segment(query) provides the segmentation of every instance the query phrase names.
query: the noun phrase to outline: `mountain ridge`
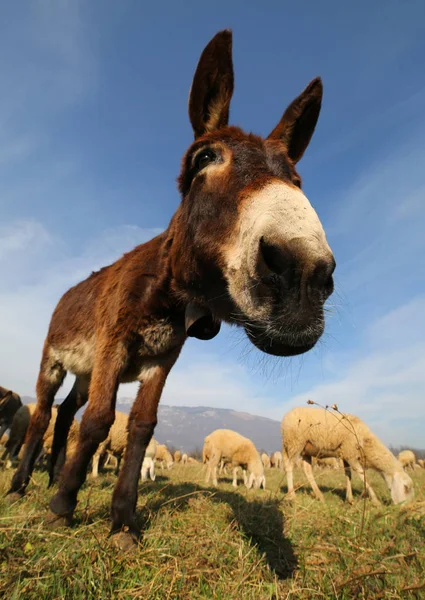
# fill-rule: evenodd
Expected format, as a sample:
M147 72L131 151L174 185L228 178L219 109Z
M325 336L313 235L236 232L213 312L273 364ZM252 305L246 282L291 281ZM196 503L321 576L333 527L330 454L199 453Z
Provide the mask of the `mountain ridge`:
M272 452L281 449L280 422L275 420L243 411L238 411L231 408L217 408L206 406L173 406L160 404L158 411L158 422L155 432L155 437L160 443L164 443L173 448L188 452L202 449L205 437L214 430L221 428L234 430L251 439L260 451ZM128 414L135 399L124 397L117 400L116 410ZM23 396L22 401L26 404L37 401L33 397ZM78 411L76 419L80 420L82 411ZM58 398L56 402L60 403L63 400Z

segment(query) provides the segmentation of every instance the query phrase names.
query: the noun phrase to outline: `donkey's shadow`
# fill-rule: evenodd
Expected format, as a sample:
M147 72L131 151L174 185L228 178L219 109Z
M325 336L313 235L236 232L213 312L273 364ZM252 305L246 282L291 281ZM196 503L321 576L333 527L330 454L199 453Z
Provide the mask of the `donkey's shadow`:
M234 519L239 527L254 546L258 548L260 554L264 554L267 563L272 571L278 578L283 579L290 577L297 565L297 560L290 542L284 535L284 520L278 500L269 498L247 501L241 493L222 490L205 488L192 483L183 483L179 484L171 484L162 489L159 497L156 493L137 513L137 524L142 532L149 529L152 516L166 503L173 501L173 510L186 511L189 507L188 501L197 493L207 495L212 502L225 503L232 509ZM150 484L142 490L147 492L155 490L154 484Z

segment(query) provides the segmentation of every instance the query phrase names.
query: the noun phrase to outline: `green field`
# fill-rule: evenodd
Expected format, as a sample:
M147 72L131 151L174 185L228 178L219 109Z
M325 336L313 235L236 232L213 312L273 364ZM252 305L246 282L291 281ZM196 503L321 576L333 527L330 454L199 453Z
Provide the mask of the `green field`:
M12 600L35 599L104 599L149 598L161 600L194 598L239 599L391 598L425 598L425 470L414 472L416 499L411 506L395 507L389 503L389 496L380 477L372 472L371 479L384 503L377 509L361 497L362 483L354 478L355 503L351 506L343 502L344 474L329 470L316 470L317 480L325 492L326 506L314 500L308 488L301 487L293 504L285 502L286 476L275 469L266 471L268 490L233 489L229 479L222 479L218 490L204 486L204 473L200 465L175 466L171 471L158 471L157 481L139 486L138 521L144 531L138 550L132 555L125 555L110 546L107 539L109 506L115 476L107 472L95 481L89 479L83 488L72 528L50 531L43 526L43 518L52 490L46 490L46 473L36 473L24 500L9 506L2 500L13 473L1 472L0 480L0 596ZM295 483L305 483L302 472L295 472Z

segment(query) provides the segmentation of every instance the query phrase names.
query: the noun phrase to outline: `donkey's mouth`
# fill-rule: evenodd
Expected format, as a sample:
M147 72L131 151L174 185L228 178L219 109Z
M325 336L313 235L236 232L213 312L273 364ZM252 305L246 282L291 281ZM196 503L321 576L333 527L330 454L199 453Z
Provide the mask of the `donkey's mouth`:
M323 328L318 328L313 333L310 329L309 333L303 332L296 333L292 332L290 335L274 334L264 327L256 325L250 324L244 327L248 337L253 344L260 350L268 354L278 356L287 357L299 355L307 352L313 348L323 333Z

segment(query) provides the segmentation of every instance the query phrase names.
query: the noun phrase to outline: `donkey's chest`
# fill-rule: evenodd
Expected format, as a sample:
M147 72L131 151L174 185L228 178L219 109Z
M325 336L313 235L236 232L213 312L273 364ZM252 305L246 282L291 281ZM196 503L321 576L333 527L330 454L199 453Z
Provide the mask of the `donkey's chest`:
M183 321L172 321L168 319L162 319L143 325L140 329L136 337L132 350L135 360L137 356L142 358L147 357L153 357L167 353L183 343L185 338L185 334Z
M128 349L127 364L121 379L123 381L133 381L139 378L142 371L147 363L151 364L153 359L165 357L176 349L182 346L185 340L185 333L183 323L173 322L167 319L163 319L152 323L147 324L141 328Z

